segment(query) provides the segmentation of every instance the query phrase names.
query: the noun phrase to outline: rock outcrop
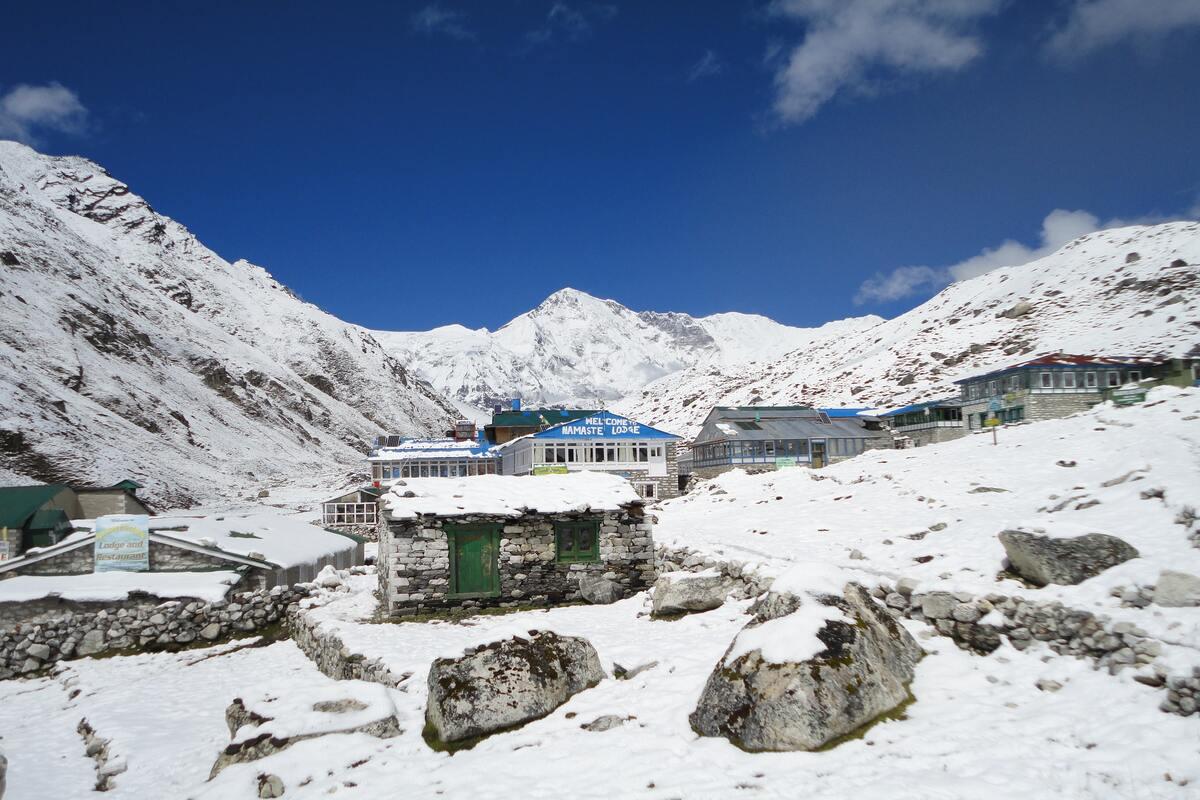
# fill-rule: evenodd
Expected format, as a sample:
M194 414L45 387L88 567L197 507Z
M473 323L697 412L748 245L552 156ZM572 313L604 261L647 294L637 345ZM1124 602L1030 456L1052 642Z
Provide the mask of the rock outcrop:
M622 598L622 587L615 582L599 576L591 576L584 574L579 578L579 589L581 597L590 604L611 604Z
M1153 601L1156 605L1167 607L1179 607L1200 606L1200 577L1187 573L1171 570L1163 570L1160 575L1154 588Z
M696 573L686 572L674 572L660 575L654 586L653 593L653 616L667 616L706 611L720 607L733 589L730 580L714 570Z
M596 685L605 677L596 651L586 639L559 635L548 631L532 631L529 638L515 637L478 647L455 659L437 659L431 666L428 678L429 696L426 717L428 735L443 743L463 742L523 724L548 714L578 692Z
M999 539L1005 549L1011 570L1027 581L1040 587L1049 584L1074 585L1097 575L1111 567L1138 556L1138 551L1120 538L1106 534L1094 533L1068 538L1054 538L1016 530L1006 530L999 534Z
M922 650L909 634L858 585L847 584L841 597L829 595L767 599L758 605L758 615L739 635L709 677L690 722L700 735L725 737L743 749L754 751L812 750L853 731L906 702L910 696L907 688ZM821 649L812 656L794 661L768 661L760 647L732 658L741 638L758 627L776 622L786 624L790 615L806 613L805 605L819 602L833 613L815 633Z

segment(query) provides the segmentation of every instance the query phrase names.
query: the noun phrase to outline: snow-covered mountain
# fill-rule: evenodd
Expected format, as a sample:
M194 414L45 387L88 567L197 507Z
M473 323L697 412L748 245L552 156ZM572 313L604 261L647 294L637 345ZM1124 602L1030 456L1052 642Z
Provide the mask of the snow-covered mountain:
M727 313L698 318L683 313L635 312L612 300L599 299L567 287L551 295L535 309L517 317L495 331L451 325L424 332L371 332L382 344L444 394L464 404L485 408L516 396L532 403L602 405L639 391L653 381L689 368L731 369L752 360L773 360L788 352L852 334L883 321L873 316L842 320L815 329L790 327L758 315Z
M47 157L19 144L0 141L0 474L104 484L129 476L146 484L150 496L165 504L184 504L257 488L282 476L309 476L361 469L362 447L381 429L422 435L445 429L457 412L368 334L298 299L261 268L240 260L229 264L94 163L83 159Z
M949 286L927 302L896 318L817 341L769 361L731 367L708 364L665 377L614 406L614 410L685 435L694 435L711 406L807 403L820 406L887 406L955 394L954 380L1048 352L1183 355L1200 351L1200 222L1176 222L1105 230L1079 238L1047 257L1019 266L1006 267Z

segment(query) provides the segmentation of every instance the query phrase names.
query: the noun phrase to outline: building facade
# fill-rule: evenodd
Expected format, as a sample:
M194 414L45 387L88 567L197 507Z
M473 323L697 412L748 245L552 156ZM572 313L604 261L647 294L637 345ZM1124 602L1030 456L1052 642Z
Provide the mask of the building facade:
M989 418L995 418L1001 424L1063 417L1082 411L1107 400L1122 403L1139 401L1148 389L1161 384L1187 386L1200 384L1200 359L1165 359L1149 357L1106 356L1055 353L955 382L961 387L962 415L968 431L983 428Z
M521 409L519 401L513 401L513 408L509 410L501 410L498 406L493 416L491 423L484 428L485 439L492 444L503 444L518 438L541 431L553 426L602 413L602 410L558 409Z
M413 480L383 496L378 563L379 588L388 614L398 616L458 607L547 605L580 599L582 579L614 583L618 596L626 597L654 583L653 518L645 514L642 502L627 483L610 475L572 474L534 479L506 476L450 481Z
M958 398L948 398L940 400L930 401L878 412L868 412L863 415L875 417L894 434L894 442L897 447L916 447L948 441L962 437L966 432L962 412L962 405Z
M677 496L679 492L679 476L676 455L678 437L611 412L603 411L560 423L497 446L501 456L501 472L506 475L540 475L589 471L615 474L627 479L642 498L653 501Z
M334 527L359 528L374 530L378 524L378 501L382 490L374 487L366 487L326 499L321 504L323 525Z
M383 486L400 479L427 477L464 477L498 473L499 459L490 444L480 439L409 439L389 436L379 438L368 456L373 481Z
M750 407L714 407L690 447L689 474L699 478L709 478L735 468L742 468L752 472L798 467L819 468L857 455L867 450L892 448L892 436L875 421L857 416L833 416L822 410L804 406Z

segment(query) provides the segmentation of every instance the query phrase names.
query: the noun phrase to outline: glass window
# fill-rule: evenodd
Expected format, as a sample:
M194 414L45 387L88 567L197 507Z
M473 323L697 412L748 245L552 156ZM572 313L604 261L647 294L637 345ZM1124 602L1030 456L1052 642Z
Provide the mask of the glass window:
M993 380L988 383L988 390L989 396L993 396L998 394L998 382L995 380Z
M1061 373L1062 381L1062 388L1076 388L1076 373L1069 371Z
M1089 371L1084 373L1084 386L1087 388L1097 388L1097 373Z
M598 534L599 522L592 520L586 521L558 522L554 524L556 539L556 560L561 563L599 562Z
M1053 388L1053 376L1051 372L1042 372L1040 375L1040 384L1041 388Z
M1141 371L1133 370L1129 372L1129 382L1134 383L1138 382L1142 380L1142 376Z
M1020 387L1020 378L1019 374L1015 374L1009 378L1009 391L1017 391Z
M1109 371L1107 374L1107 386L1111 388L1120 386L1120 373L1117 371Z

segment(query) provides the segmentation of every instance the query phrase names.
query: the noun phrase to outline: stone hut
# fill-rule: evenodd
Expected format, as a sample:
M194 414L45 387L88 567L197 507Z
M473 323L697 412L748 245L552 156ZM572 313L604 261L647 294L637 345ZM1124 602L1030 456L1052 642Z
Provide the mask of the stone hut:
M624 478L610 474L582 472L573 474L534 476L482 476L466 479L418 479L398 482L382 497L378 567L381 594L391 615L398 616L445 608L555 604L580 599L580 579L605 579L617 596L625 597L650 586L655 578L652 517L644 514L643 501Z

